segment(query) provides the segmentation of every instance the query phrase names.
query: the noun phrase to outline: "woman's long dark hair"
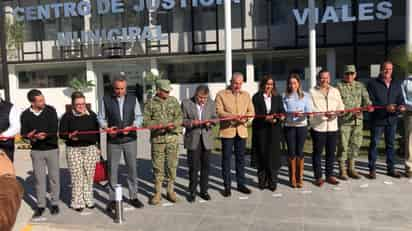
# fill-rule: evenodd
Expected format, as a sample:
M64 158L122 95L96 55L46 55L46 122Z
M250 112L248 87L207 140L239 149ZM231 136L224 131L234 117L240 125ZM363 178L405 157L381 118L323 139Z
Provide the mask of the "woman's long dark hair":
M293 93L291 88L289 84L290 80L293 79L297 80L297 81L299 84L299 88L297 90L298 97L301 99L305 96L304 95L302 88L301 81L300 77L298 73L293 72L289 74L287 81L286 92L286 96L290 96Z
M273 96L277 95L276 83L271 74L267 74L263 76L259 84L259 88L261 92L264 92L265 86L269 80L273 80L273 85L272 94Z

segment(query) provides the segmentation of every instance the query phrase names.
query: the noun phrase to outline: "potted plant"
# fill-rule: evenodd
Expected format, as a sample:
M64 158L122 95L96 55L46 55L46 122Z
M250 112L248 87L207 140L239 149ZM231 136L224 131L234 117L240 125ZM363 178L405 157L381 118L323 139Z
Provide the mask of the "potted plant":
M74 92L80 92L84 93L88 92L92 90L92 88L96 86L92 80L88 80L85 78L79 78L81 79L74 77L69 83L69 88L71 89L70 94ZM72 105L70 104L66 104L66 112L68 112L72 110ZM87 102L86 106L88 110L91 110L91 104Z

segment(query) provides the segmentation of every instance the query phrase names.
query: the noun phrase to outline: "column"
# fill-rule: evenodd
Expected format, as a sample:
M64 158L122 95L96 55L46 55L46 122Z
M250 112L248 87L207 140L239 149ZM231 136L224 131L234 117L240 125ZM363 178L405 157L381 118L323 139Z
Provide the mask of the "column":
M90 91L86 92L87 101L91 103L92 110L96 112L100 109L100 105L99 98L103 97L103 94L99 95L98 92L99 85L100 85L104 84L100 82L99 83L97 75L94 70L94 66L92 61L87 61L86 64L86 77L87 81L92 81L96 86L91 88Z
M316 25L315 18L316 14L315 9L315 0L308 0L309 12L309 61L310 74L309 79L309 88L310 88L316 85L316 56L317 58L316 49Z
M8 65L8 78L9 82L8 86L4 86L9 88L10 100L12 102L16 104L17 103L26 103L25 100L18 100L17 92L18 90L18 78L15 65Z
M255 68L254 67L254 61L253 54L249 53L246 56L246 67L247 83L253 83L254 81Z
M231 0L225 0L224 4L225 26L225 62L226 84L230 85L230 80L232 76L232 33L231 12Z
M255 80L255 74L254 59L253 54L249 53L246 56L246 79L247 77L246 83L244 89L245 90L252 94L252 93L257 91Z
M160 73L158 69L158 66L157 59L153 58L150 61L150 70L153 74L157 75L161 74Z
M326 53L327 59L327 68L329 71L331 75L331 81L335 80L337 78L336 73L337 75L336 66L336 50L334 48L331 48L327 49L327 55Z

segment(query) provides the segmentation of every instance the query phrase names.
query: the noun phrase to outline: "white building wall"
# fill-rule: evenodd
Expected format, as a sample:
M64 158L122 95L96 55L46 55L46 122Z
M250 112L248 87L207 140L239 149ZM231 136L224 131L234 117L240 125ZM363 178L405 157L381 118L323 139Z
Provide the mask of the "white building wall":
M55 64L37 65L31 65L32 69L26 66L13 65L9 65L10 99L16 106L22 110L30 106L30 104L27 99L27 93L32 89L23 89L19 88L18 79L18 72L24 70L24 71L35 70L40 67L45 68L51 65L55 68L56 67L60 67L64 68L68 63L53 63ZM70 96L73 91L68 87L59 87L57 88L37 88L42 92L46 99L46 103L55 107L58 114L60 117L66 110L66 105L71 103L71 99ZM89 91L85 92L86 99L91 105L93 110L97 111L97 107L98 87L93 87ZM92 62L86 62L86 71L85 71L87 80L92 80L95 84L99 84L97 76L94 71Z

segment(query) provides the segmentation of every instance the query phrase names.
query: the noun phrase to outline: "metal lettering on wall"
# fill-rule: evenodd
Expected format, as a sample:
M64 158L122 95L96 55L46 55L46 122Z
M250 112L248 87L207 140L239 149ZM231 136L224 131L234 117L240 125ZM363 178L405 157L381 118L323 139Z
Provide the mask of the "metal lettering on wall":
M348 22L361 21L384 20L391 18L393 13L392 6L392 2L387 1L383 1L378 3L370 2L372 3L360 3L357 8L357 15L352 15L352 6L347 4L342 5L338 11L338 7L332 6L326 6L322 13L319 8L315 8L315 23L331 23ZM306 8L302 11L298 9L293 9L293 13L295 17L296 21L298 25L304 25L308 21L310 9Z
M125 4L123 0L97 0L94 6L90 0L82 0L78 2L70 2L46 4L26 7L17 7L13 9L13 15L16 21L30 21L54 19L67 17L90 16L94 13L97 15L114 14L120 14L125 12ZM159 25L148 25L143 27L133 27L102 29L88 30L77 32L58 32L57 37L57 42L59 46L68 46L74 41L81 41L82 43L99 42L108 42L117 41L124 42L145 41L143 40L158 41L167 39L167 34L162 34L162 27ZM135 0L136 4L132 8L135 13L140 13L146 10L153 12L159 10L171 10L177 7L183 8L192 7L205 7L215 5L220 5L224 4L224 0ZM233 3L239 4L241 0L232 0Z

